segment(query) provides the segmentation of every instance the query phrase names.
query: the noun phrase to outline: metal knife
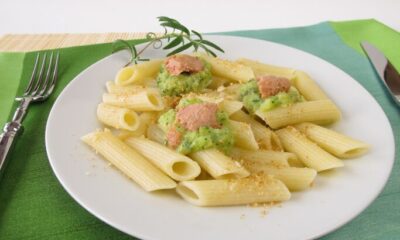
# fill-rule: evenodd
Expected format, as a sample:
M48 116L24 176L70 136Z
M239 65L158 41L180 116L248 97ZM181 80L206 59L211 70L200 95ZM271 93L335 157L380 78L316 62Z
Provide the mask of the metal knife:
M395 102L400 107L400 75L398 71L394 67L381 51L371 44L365 41L362 41L361 45L368 57L376 72L379 76Z

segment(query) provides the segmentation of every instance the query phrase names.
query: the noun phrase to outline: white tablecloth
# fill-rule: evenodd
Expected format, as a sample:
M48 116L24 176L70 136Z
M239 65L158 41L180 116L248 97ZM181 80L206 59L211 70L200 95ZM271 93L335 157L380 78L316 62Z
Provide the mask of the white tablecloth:
M235 30L303 26L329 20L346 20L368 18L374 18L399 31L400 27L400 1L396 0L336 0L332 1L326 0L275 0L271 1L261 0L196 0L100 0L0 0L0 35L8 33L45 33L68 32L123 32L160 31L156 18L158 16L165 15L178 19L187 26L201 32L211 32Z

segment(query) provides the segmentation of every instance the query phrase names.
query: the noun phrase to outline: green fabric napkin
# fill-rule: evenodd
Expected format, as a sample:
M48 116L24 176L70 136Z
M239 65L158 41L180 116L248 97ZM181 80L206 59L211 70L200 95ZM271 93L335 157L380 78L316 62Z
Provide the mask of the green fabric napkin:
M45 152L44 135L46 120L51 107L57 96L68 83L79 73L93 63L111 53L111 43L89 46L61 49L61 65L59 82L55 92L47 102L31 106L24 122L25 132L18 140L14 150L11 155L11 160L0 184L0 239L133 239L105 224L90 214L76 203L63 189L52 172ZM400 52L400 38L399 33L374 20L360 20L362 21L338 22L332 23L326 22L308 27L230 32L221 34L250 37L282 43L311 53L320 57L342 69L358 81L375 97L386 113L391 123L398 144L400 136L400 112L386 93L367 59L357 46L360 40L368 40L384 51L396 67L400 70L400 61L398 53ZM395 165L388 183L378 198L359 216L343 227L329 234L321 239L397 239L400 234L400 185L399 148L397 144ZM0 53L0 124L3 124L15 106L13 99L16 93L21 93L26 86L36 53Z
M16 90L19 84L19 80L21 76L22 70L23 65L21 63L25 57L25 53L0 53L0 102L1 100L0 107L0 125L2 126L6 122L8 118L8 114L9 114L14 101Z

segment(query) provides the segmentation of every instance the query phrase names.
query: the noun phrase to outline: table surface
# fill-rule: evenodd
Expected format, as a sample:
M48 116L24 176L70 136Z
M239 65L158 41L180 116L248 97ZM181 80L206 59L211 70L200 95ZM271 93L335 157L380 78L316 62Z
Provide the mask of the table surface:
M191 1L175 0L164 1L160 0L137 1L133 0L59 0L55 1L49 0L2 0L0 4L0 35L12 33L53 33L126 32L160 31L159 26L155 18L162 15L170 16L179 20L187 26L201 32L213 32L250 29L276 28L308 25L329 20L335 21L368 18L374 18L395 29L400 32L400 19L399 15L400 1L396 0L341 0L329 1L307 0L298 1L294 0L271 0L267 1L253 0L232 0L228 1L218 0Z

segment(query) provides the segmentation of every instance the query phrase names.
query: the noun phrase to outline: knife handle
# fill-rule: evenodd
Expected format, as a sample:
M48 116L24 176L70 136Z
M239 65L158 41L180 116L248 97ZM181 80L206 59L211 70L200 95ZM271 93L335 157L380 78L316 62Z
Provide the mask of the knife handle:
M8 123L4 126L3 132L0 136L0 180L2 176L6 167L7 161L7 157L10 150L12 149L14 140L18 134L22 132L23 128L21 124L17 122L13 121Z

